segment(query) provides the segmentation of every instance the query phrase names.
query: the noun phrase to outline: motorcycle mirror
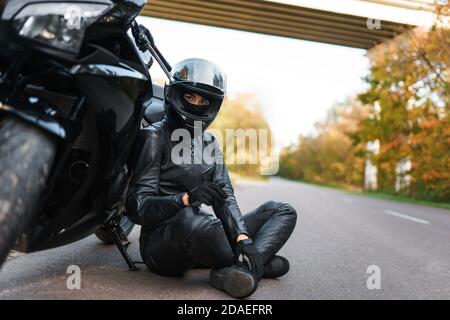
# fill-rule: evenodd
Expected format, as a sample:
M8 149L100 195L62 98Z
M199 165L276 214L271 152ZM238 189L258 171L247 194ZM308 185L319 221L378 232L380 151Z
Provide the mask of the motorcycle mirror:
M139 24L134 20L131 27L132 29L132 33L138 46L139 47L143 46L150 52L152 56L158 63L168 78L169 82L171 82L171 67L170 65L155 45L153 37L149 31L145 33L143 31ZM149 61L150 67L153 63L153 60Z

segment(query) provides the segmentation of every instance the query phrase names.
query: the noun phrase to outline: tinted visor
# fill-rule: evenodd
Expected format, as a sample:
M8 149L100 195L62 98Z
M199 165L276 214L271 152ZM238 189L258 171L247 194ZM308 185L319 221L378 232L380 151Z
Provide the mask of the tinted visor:
M218 66L213 63L203 59L194 58L182 61L172 67L172 77L174 82L179 82L191 84L195 86L205 87L204 86L214 89L212 93L224 95L226 92L226 85L227 81L225 73Z

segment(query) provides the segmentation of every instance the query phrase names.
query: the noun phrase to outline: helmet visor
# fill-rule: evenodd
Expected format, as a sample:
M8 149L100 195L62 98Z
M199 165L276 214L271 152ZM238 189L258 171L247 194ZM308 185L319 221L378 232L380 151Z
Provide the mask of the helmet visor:
M172 78L174 82L179 82L190 83L196 85L206 86L214 88L217 92L216 93L224 95L226 94L226 87L227 79L225 74L220 67L213 63L203 59L194 58L192 59L185 60L175 65L172 69Z

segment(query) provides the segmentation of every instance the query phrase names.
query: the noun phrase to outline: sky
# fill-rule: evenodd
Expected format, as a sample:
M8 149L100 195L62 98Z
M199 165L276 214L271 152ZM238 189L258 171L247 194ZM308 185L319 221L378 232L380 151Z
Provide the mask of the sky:
M314 124L324 118L332 105L360 92L367 86L362 79L368 73L369 63L364 50L247 32L139 16L138 22L146 26L151 32L159 49L172 65L186 58L199 57L215 62L223 68L228 77L228 93L231 97L239 93L254 93L272 130L278 147L286 146L297 141L299 135L314 133ZM153 78L164 78L164 74L155 61L151 71Z

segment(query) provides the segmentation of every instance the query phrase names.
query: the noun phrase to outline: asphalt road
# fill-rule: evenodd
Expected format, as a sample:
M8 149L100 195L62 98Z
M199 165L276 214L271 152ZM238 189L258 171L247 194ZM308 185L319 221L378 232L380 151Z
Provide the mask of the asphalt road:
M274 199L290 202L298 211L299 217L295 231L290 240L280 253L291 261L291 272L278 280L262 280L252 299L450 299L450 211L446 210L367 197L330 189L273 178L269 183L244 182L236 185L237 197L244 213L267 199ZM161 277L144 270L137 272L130 272L115 247L102 245L94 236L64 247L31 254L13 254L0 272L0 299L228 299L225 294L208 286L208 270L193 270L180 279ZM66 272L69 265L78 265L81 271L81 289L68 290L66 281L70 275ZM367 273L367 269L375 264L380 270L380 289L368 289L367 280L372 274ZM139 228L135 228L131 236L134 246L130 251L138 258L138 242Z

